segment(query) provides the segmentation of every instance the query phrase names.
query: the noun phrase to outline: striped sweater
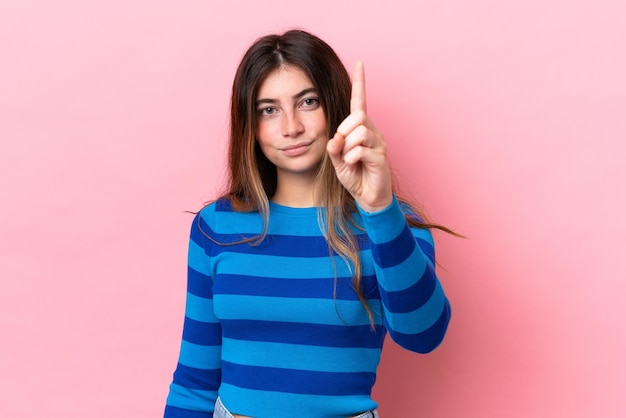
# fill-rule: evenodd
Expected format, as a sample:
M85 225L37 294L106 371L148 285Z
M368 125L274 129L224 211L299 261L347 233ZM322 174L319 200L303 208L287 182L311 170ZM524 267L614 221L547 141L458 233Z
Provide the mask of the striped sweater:
M374 317L374 329L352 286L351 268L340 256L329 256L328 244L320 231L317 208L293 208L271 203L268 234L260 245L245 244L219 245L258 235L263 226L260 214L235 212L227 200L220 200L204 208L193 221L189 245L187 298L180 356L167 400L164 417L211 417L217 395L232 412L253 417L345 417L378 407L370 397L386 333L398 344L411 351L426 353L437 347L443 339L450 317L450 305L435 274L434 248L431 233L425 229L410 228L396 199L391 206L378 213L355 213L355 219L362 228L356 228L362 265L362 287Z

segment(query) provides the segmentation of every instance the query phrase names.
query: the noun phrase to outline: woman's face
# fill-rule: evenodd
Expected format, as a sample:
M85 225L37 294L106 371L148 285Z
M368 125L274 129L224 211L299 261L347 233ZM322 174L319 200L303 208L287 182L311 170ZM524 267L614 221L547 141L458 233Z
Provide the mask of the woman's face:
M286 175L315 176L320 163L326 151L327 138L327 125L325 115L320 103L319 96L311 81L302 70L288 65L272 71L261 84L256 101L256 106L258 126L257 137L261 150L270 162L276 166L279 178Z

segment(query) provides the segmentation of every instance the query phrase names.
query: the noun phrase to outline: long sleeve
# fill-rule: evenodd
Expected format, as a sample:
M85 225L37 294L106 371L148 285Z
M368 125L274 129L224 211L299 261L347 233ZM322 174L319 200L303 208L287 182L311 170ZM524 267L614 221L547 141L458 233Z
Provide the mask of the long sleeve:
M181 347L178 363L171 383L164 414L164 418L201 418L212 417L217 394L221 379L221 354L222 332L221 327L215 316L213 306L213 283L210 254L210 242L202 233L204 222L199 213L193 220L189 242L188 259L188 276L185 314Z
M394 196L394 202L387 208L377 213L366 213L359 208L367 234L373 244L371 248L384 314L384 323L392 339L406 349L425 354L435 349L443 340L449 323L451 312L450 304L435 273L435 263L434 244L432 235L428 229L410 228L398 202Z

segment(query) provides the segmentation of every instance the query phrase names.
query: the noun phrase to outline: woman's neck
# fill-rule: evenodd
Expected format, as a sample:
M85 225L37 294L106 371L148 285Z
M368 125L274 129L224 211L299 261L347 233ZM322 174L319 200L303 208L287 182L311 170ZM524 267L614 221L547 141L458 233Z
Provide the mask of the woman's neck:
M316 184L315 178L299 176L284 176L278 176L276 191L270 200L278 204L285 206L301 208L308 207L312 207L317 205L315 194Z

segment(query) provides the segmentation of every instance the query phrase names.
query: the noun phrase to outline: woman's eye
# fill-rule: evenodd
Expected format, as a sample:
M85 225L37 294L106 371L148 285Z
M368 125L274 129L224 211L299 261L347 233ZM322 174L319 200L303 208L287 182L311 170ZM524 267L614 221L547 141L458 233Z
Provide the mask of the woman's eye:
M275 109L271 107L267 107L259 109L259 113L262 115L272 115L275 111Z
M316 98L307 98L303 100L303 105L306 107L315 107L319 104L319 100Z

